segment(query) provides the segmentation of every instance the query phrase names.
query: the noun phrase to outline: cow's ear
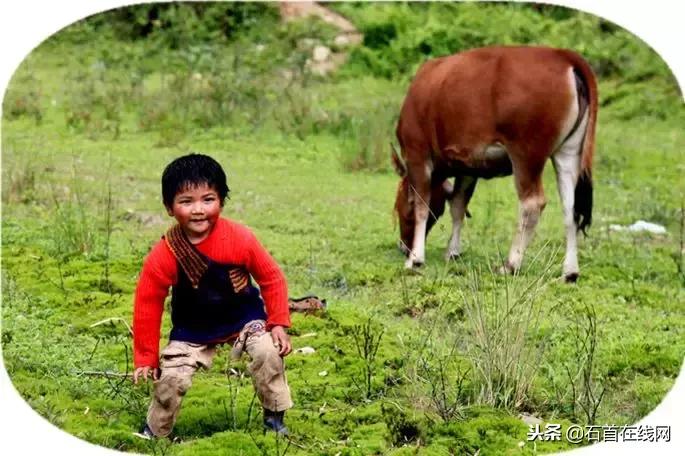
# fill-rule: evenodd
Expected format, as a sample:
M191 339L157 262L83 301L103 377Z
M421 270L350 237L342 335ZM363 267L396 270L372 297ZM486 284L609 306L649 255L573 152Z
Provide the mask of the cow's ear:
M407 173L406 166L397 149L391 141L390 145L392 150L391 155L393 166L397 174L401 177L405 177Z

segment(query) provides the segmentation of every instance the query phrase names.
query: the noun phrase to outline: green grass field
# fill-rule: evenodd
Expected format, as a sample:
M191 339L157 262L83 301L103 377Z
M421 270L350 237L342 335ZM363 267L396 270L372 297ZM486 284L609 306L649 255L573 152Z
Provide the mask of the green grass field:
M298 80L284 88L276 75L256 69L268 62L247 52L224 81L202 63L203 49L188 58L195 66L172 66L159 55L150 58L149 68L136 67L150 49L145 42L120 43L111 37L79 41L77 32L44 43L22 63L5 96L2 144L2 347L6 369L20 394L44 418L77 437L112 449L153 454L300 454L536 454L573 447L566 441L525 444L528 427L517 416L524 411L551 423L629 424L653 410L673 384L685 354L685 277L683 253L685 146L682 102L651 115L625 116L630 97L600 110L596 157L594 224L579 248L581 279L571 286L559 280L565 239L552 166L545 169L546 208L520 274L509 278L491 273L509 247L518 211L511 178L480 182L470 206L472 215L463 231L464 256L447 264L442 258L450 228L447 215L430 233L426 266L419 275L404 272L392 212L397 179L388 166L392 126L408 81L365 75ZM324 316L293 315L293 348L314 347L316 353L287 357L288 378L296 405L285 418L293 436L291 443L264 433L244 361L229 363L227 349L221 350L211 371L196 374L174 432L181 442L145 442L131 435L143 422L151 389L108 373L130 373L132 296L144 256L171 223L161 203L160 174L169 160L193 150L211 155L226 168L231 194L223 215L248 225L284 269L292 297L313 293L328 300ZM278 29L266 44L315 33L323 41L332 36L321 24ZM610 224L628 225L640 219L664 225L667 235L610 231ZM380 341L376 355L357 352L365 328ZM616 93L617 78L600 81L601 93ZM302 70L299 55L273 63ZM227 64L236 63L237 50L228 46ZM233 105L213 101L212 93L235 101ZM650 93L634 93L636 100L649 99ZM169 320L165 314L162 334L168 334Z

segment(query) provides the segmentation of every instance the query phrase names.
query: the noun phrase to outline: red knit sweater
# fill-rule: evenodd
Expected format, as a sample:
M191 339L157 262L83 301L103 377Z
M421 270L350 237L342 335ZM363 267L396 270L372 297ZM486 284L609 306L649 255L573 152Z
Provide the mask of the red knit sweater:
M259 286L265 304L267 316L267 329L277 326L290 327L287 284L283 274L277 264L248 228L240 224L220 217L208 237L194 246L203 254L218 263L238 265L246 268ZM159 346L161 321L165 299L168 295L170 287L177 283L177 260L163 239L154 246L144 262L136 290L133 320L134 344L134 367L159 367Z

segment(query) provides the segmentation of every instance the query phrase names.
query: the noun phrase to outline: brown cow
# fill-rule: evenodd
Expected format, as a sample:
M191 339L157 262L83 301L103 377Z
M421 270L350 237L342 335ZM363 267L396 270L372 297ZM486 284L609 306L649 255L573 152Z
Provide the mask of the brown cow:
M595 75L585 59L572 51L541 47L485 47L430 60L420 68L410 86L402 107L396 131L403 159L393 155L395 165L402 177L397 193L395 207L400 223L400 245L408 256L405 267L421 266L425 259L425 237L449 200L453 226L446 254L447 259L460 255L460 233L464 215L478 178L488 178L513 174L520 204L519 223L503 273L520 269L523 255L546 203L542 185L542 174L545 163L551 157L555 170L563 210L567 244L562 273L567 281L575 281L579 274L576 231L585 231L591 222L592 202L591 166L594 148L598 98ZM453 186L447 181L449 177L456 177Z

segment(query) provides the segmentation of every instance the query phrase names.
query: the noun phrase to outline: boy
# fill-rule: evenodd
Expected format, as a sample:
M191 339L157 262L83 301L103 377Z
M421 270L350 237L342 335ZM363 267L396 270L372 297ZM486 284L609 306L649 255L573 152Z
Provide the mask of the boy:
M191 385L192 376L199 367L210 368L217 344L234 343L232 353L236 358L245 350L252 359L248 367L255 389L264 409L264 427L286 436L288 432L283 422L284 411L293 406L285 375L283 358L293 349L285 329L290 326L286 280L276 263L248 228L220 216L224 202L229 192L224 171L213 158L198 154L191 154L176 159L167 166L162 175L163 202L169 215L177 222L153 248L145 260L136 290L133 321L134 341L134 384L153 376L154 396L148 411L146 424L138 435L147 438L168 436L174 426L183 396ZM172 287L171 313L172 327L168 345L158 354L161 318L169 287ZM250 275L256 280L259 290L252 285Z

